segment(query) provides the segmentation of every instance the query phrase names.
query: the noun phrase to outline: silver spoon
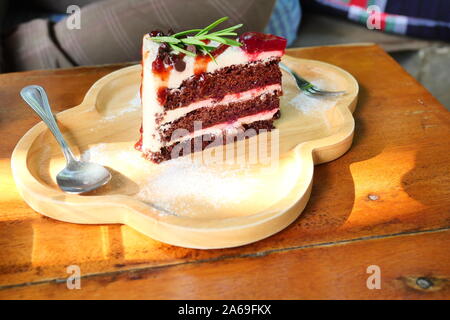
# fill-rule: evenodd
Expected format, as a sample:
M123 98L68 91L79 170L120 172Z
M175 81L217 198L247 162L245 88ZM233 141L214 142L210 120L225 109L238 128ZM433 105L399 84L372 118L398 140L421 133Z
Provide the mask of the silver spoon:
M52 113L45 90L41 87L36 85L31 85L22 89L20 93L22 97L39 116L48 127L61 147L67 163L65 168L59 172L56 178L58 186L65 192L77 194L90 191L104 185L110 181L111 175L107 169L100 165L92 163L76 160L66 141L65 141Z

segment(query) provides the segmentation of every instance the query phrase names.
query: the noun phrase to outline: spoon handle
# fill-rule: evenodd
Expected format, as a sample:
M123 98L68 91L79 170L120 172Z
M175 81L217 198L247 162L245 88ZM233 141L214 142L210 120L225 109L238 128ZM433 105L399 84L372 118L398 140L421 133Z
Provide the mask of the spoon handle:
M30 107L35 111L42 120L48 127L61 147L67 162L69 163L75 161L76 161L74 156L63 136L57 124L53 115L49 104L47 95L44 89L40 86L35 85L31 85L23 88L20 92L21 97L25 100Z

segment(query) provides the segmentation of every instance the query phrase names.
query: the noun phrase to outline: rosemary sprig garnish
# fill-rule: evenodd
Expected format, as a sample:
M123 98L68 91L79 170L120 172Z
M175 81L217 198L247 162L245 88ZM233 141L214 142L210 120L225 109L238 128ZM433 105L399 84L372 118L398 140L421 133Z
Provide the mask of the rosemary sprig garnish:
M203 40L209 40L231 46L241 46L241 43L233 39L227 38L228 37L238 35L234 31L244 25L240 24L221 30L209 33L210 31L226 20L228 20L228 17L224 17L214 22L202 29L193 29L179 32L169 36L160 36L150 37L151 40L161 43L167 43L172 50L183 53L190 56L196 56L197 53L187 50L187 45L195 46L196 50L208 55L215 61L211 53L216 47L207 45Z

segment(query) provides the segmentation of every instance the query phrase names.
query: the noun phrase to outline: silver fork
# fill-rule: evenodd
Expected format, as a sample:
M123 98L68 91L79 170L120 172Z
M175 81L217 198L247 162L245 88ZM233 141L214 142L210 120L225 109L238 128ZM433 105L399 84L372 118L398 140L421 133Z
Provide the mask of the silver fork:
M305 92L305 94L312 96L339 96L345 94L345 91L330 91L322 90L312 84L298 75L297 73L284 64L280 62L279 64L280 68L291 74L296 81L297 84L299 88L300 89Z

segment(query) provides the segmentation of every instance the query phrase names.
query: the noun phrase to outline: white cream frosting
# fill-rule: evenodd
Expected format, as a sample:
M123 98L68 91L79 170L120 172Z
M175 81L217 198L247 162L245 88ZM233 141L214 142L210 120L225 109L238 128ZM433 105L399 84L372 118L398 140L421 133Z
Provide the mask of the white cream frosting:
M164 108L159 102L157 96L157 92L160 87L166 87L170 89L178 88L183 81L194 75L195 57L185 56L183 61L187 64L185 68L181 73L173 69L170 72L166 81L162 81L160 77L152 72L152 63L156 59L160 45L149 39L149 35L145 35L143 39L143 46L142 48L143 62L142 96L143 118L142 148L144 152L158 152L164 144L157 131L158 129L156 119L164 114ZM268 60L282 56L283 51L277 51L263 52L258 55L248 55L239 47L230 46L213 61L208 62L205 72L213 72L218 69L234 65L244 64L258 60ZM176 112L170 116L176 118ZM168 122L165 118L164 122Z

